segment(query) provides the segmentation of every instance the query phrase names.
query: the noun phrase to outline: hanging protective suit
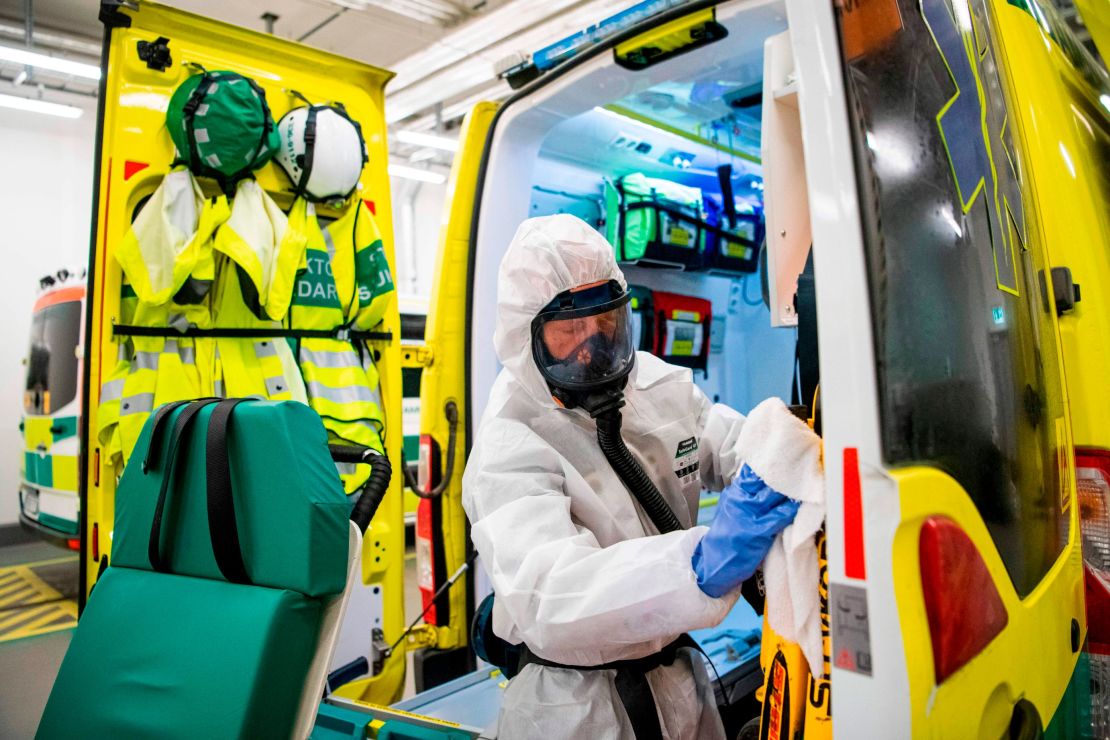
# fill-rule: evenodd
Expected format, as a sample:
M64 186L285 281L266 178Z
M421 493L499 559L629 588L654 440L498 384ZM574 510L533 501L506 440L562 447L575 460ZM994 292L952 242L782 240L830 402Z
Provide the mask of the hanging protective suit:
M627 287L605 238L577 218L562 215L527 220L522 224L500 266L495 348L503 369L496 380L464 474L463 503L472 524L472 535L494 587L494 633L511 643L525 643L534 654L554 663L589 666L652 655L687 631L719 624L735 603L738 591L713 599L700 590L690 559L707 528L694 526L702 486L720 491L742 467L736 446L745 418L726 406L711 403L691 381L691 373L640 351L628 378L623 411L624 441L648 473L685 529L658 536L647 514L637 505L598 446L594 422L584 410L558 408L531 352L531 323L538 312L563 290L612 279ZM633 730L614 684L613 670L578 671L530 664L508 684L497 731L504 738L547 737L632 738ZM703 660L690 649L680 649L676 661L648 672L663 735L668 738L720 738L724 736Z
M209 295L215 276L213 241L215 233L231 214L224 196L206 199L190 172L182 167L171 170L135 219L131 229L113 252L124 274L124 293L121 297L121 323L153 327L211 327ZM117 469L122 469L150 412L159 405L173 401L212 395L214 342L209 339L150 337L135 336L121 340L117 364L102 383L97 437Z
M304 232L308 238L304 267L298 278L289 317L292 329L332 330L344 327L367 330L381 322L393 294L393 286L377 228L365 204L356 197L343 215L325 229L319 228L314 205L303 198L296 200L290 213L290 225ZM384 428L377 374L369 349L364 343L337 339L306 337L295 342L296 357L304 380L309 405L320 415L331 439L337 442L367 446L383 452L381 435ZM370 475L369 465L336 464L347 493L358 491Z
M306 236L300 231L291 227L285 215L253 178L238 183L228 220L217 233L213 248L220 256L214 299L216 329L278 329L289 309L298 270L304 259ZM216 343L214 395L232 398L252 397L273 400L295 400L307 403L304 384L289 344L282 338L240 338L218 337Z

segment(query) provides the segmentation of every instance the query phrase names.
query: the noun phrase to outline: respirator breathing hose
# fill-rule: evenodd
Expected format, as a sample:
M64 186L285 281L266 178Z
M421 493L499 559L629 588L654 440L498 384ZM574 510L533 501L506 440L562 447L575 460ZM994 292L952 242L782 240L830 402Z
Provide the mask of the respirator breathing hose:
M682 529L682 526L654 483L633 456L625 444L621 435L622 416L618 407L609 409L595 416L598 444L613 469L624 484L646 512L660 534Z

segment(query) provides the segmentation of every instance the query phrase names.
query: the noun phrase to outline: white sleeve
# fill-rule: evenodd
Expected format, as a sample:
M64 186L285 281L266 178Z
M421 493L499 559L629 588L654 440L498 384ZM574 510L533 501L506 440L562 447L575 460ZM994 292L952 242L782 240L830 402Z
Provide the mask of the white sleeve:
M691 384L693 388L695 406L700 409L698 422L699 434L699 466L703 486L714 491L721 491L737 476L743 463L739 443L741 430L745 423L745 417L730 407L717 403L712 403L696 385Z
M504 609L512 625L507 631L499 628L495 616L495 632L511 642L524 642L537 654L549 660L576 665L591 665L650 654L686 631L715 625L726 616L736 599L735 594L716 600L701 592L691 565L692 552L706 531L704 527L627 540L602 548L592 533L572 520L571 499L565 492L561 457L524 424L492 418L482 429L463 476L463 503L472 525L472 536L493 584L498 609Z

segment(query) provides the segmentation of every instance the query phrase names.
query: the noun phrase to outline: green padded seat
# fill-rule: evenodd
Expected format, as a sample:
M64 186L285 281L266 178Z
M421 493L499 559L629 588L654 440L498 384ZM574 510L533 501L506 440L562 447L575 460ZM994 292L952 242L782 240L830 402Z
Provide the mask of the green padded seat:
M170 405L149 417L118 487L111 565L96 584L82 614L45 709L37 737L45 739L286 738L291 734L322 628L325 605L344 591L348 569L349 505L328 449L326 433L318 416L307 406L295 402L209 401Z
M138 739L143 738L287 738L295 716L305 674L314 651L321 614L321 600L286 590L255 587L112 566L97 583L68 649L38 731L38 738Z

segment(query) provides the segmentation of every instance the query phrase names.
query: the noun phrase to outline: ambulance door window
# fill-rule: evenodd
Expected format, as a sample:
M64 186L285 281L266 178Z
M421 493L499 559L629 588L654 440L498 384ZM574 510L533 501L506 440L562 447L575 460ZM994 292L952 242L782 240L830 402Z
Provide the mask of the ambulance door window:
M1055 323L1044 285L1043 248L1033 227L1034 205L1025 193L993 46L986 0L863 0L845 6L839 17L863 216L885 459L891 467L925 464L947 471L967 491L989 529L1018 593L1025 596L1038 584L1061 553L1067 539L1067 442Z
M75 398L77 385L77 360L76 355L81 317L81 303L77 301L66 301L42 308L33 315L30 348L28 358L24 402L25 411L30 414L50 414L69 403Z

